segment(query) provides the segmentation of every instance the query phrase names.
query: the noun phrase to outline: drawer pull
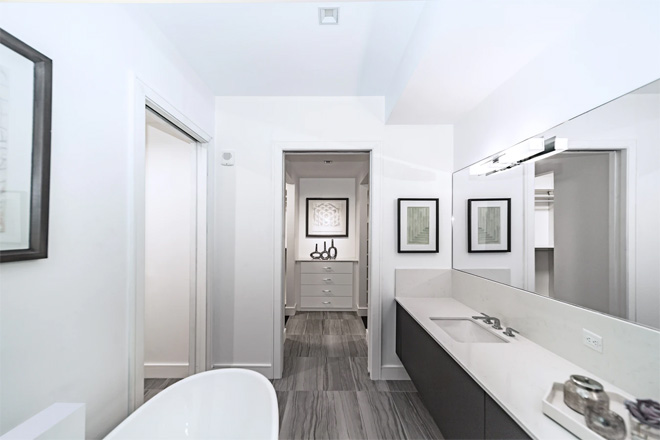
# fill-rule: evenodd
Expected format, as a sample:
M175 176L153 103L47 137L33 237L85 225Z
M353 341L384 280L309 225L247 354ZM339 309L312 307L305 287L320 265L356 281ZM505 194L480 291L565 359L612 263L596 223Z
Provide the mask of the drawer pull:
M325 282L329 282L333 280L330 278L324 278L323 281Z
M333 269L330 267L323 267L324 270L329 272L330 271Z
M324 301L323 304L331 304L331 301Z
M324 289L326 290L322 290L322 292L326 293L330 293L333 291L329 289Z

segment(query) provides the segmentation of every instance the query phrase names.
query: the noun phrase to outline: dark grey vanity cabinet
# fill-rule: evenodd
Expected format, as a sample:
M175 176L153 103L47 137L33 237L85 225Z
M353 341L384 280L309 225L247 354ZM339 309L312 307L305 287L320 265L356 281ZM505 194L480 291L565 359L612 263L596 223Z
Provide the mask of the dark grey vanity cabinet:
M416 387L423 402L446 439L530 439L527 435L484 391L450 356L401 306L397 304L396 319L396 351Z

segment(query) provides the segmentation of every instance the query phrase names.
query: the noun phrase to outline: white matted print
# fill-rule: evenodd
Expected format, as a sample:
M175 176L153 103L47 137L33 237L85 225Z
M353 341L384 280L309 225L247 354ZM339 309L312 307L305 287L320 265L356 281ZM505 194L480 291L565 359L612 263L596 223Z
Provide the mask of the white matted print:
M400 253L435 253L439 252L438 239L438 198L411 198L409 199L398 199L398 240L397 251Z
M348 237L348 211L349 207L348 202L348 198L306 198L306 237Z
M511 210L509 198L504 199L468 199L468 252L472 253L481 252L511 252L510 214Z

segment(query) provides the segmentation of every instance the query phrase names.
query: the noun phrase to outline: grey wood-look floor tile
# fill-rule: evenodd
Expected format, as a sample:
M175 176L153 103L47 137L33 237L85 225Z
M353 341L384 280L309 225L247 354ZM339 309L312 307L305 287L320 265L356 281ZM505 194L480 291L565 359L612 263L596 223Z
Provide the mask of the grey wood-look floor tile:
M346 339L346 343L349 357L368 357L368 348L366 339L362 336L348 335L350 336L344 336Z
M291 319L287 322L286 329L286 335L300 335L304 334L304 331L306 326L307 320L303 319Z
M349 330L351 335L356 335L365 336L366 334L366 330L362 321L363 320L347 320L344 322L347 322L349 326Z
M324 319L340 319L340 312L332 311L326 311L325 314Z
M417 392L417 391L412 381L408 380L386 380L390 392Z
M343 320L337 319L323 319L322 322L322 335L342 335L343 333L342 324Z
M279 423L280 428L282 426L283 418L287 404L288 399L290 392L286 391L276 391L276 395L278 403Z
M318 357L300 357L293 360L293 375L294 377L292 390L301 391L306 391L323 390L325 373L323 366L326 358Z
M357 398L357 393L353 391L331 391L327 393L332 404L334 405L337 416L337 422L340 438L357 439L365 439L366 435L359 410L359 406Z
M308 320L313 319L311 320L326 319L326 313L328 312L318 311L312 311L308 312L305 312Z
M351 372L351 367L349 359L345 357L333 357L331 358L324 358L323 390L330 391L356 391L356 386L355 381Z
M309 319L305 321L305 326L304 335L321 335L323 332L323 320L317 319Z
M428 439L430 440L443 439L441 432L422 404L423 413L420 413L418 406L422 401L413 402L413 396L417 397L417 393L398 392L389 394L394 403L395 409L400 419L407 438L414 439Z
M356 384L356 389L359 391L381 391L385 392L390 390L385 380L379 380L375 381L370 379L367 369L367 358L363 357L350 357L349 360L353 377Z
M426 426L434 427L437 431L440 436L439 438L443 439L445 438L431 415L428 410L423 403L420 397L418 391L413 393L406 393Z
M404 429L391 397L392 393L372 391L357 391L357 399L367 439L402 439L406 438Z
M345 340L346 336L336 335L322 335L322 351L324 357L344 357L348 356L347 349L348 348Z
M323 350L321 338L321 335L287 335L287 338L284 344L284 357L318 357L323 356Z
M339 434L335 405L331 403L327 393L318 391L297 391L291 393L288 399L280 431L280 439L332 439L344 437Z
M338 315L338 319L342 319L355 320L359 319L359 317L357 313L355 312L336 312Z
M144 385L144 389L146 390L159 389L164 389L167 379L157 378L151 378L149 379L145 379Z

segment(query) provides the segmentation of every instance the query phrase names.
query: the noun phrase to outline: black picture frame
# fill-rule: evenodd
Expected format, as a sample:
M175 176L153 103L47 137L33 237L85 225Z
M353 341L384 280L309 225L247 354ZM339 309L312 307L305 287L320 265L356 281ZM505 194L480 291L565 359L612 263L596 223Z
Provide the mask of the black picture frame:
M511 198L476 198L476 199L467 199L468 210L467 217L467 232L468 253L496 253L511 252ZM472 216L473 207L476 202L504 202L506 205L506 228L507 236L505 241L506 243L506 248L498 249L476 249L474 246L472 234L472 230L473 214Z
M349 235L349 198L328 197L330 198L306 198L306 204L305 227L306 237L311 238L347 238ZM345 217L344 222L345 226L345 230L338 233L315 233L310 230L310 201L336 201L345 203Z
M52 94L52 60L0 28L0 43L17 54L31 61L34 65L34 80L32 139L31 189L29 196L30 222L29 245L27 249L0 250L0 262L8 262L48 258L48 229L49 207L51 140Z
M439 253L439 198L397 198L397 253ZM407 230L403 231L404 222L402 220L402 204L407 202L423 204L428 201L428 205L433 215L429 219L429 232L434 231L434 240L429 234L429 249L422 249L421 246L417 246L403 243L402 239L407 237ZM406 250L405 246L409 246Z

